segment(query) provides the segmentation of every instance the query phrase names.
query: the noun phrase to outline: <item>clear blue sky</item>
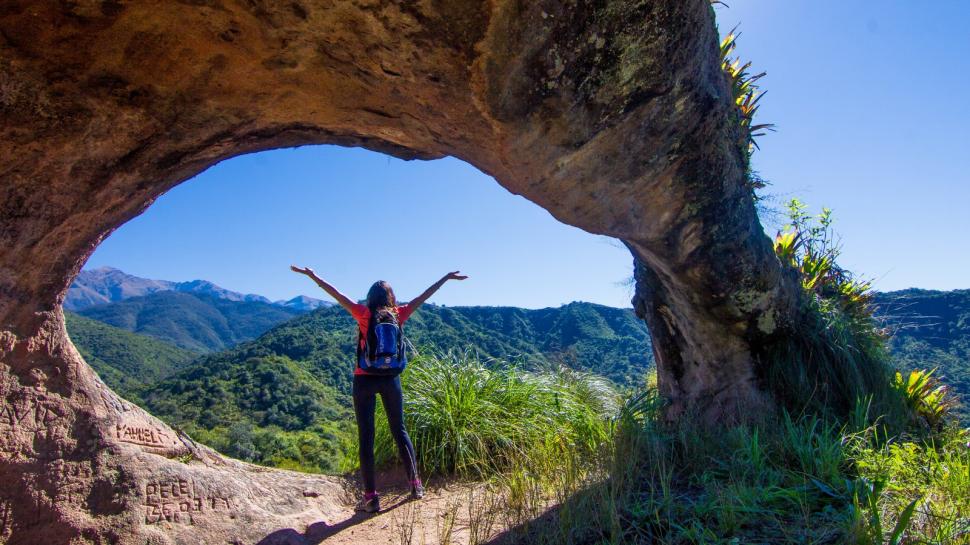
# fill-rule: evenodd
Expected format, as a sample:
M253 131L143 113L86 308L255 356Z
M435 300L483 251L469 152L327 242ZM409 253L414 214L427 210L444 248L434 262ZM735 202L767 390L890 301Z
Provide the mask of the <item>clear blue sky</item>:
M798 196L817 209L823 206L833 208L843 244L842 266L876 280L875 285L883 291L914 287L941 289L970 288L970 214L970 2L958 0L860 2L831 0L795 1L726 0L730 7L716 9L722 34L740 22L739 54L769 74L761 80L767 90L759 114L760 122L776 123L777 131L760 139L761 151L755 154L754 167L775 184L767 190L782 199Z
M429 162L401 160L357 148L314 146L245 155L219 164L161 197L146 213L123 226L99 247L87 267L110 265L140 276L178 280L205 278L231 290L265 295L273 299L291 297L301 293L326 299L326 295L305 277L288 271L290 263L309 266L353 299L363 298L374 280L387 279L403 301L414 297L449 271L460 270L471 277L464 282L450 282L431 301L449 305L510 305L530 307L554 306L575 300L589 300L617 306L629 306L629 295L616 284L632 273L630 254L615 241L558 223L547 212L523 198L511 195L494 181L466 163L453 158ZM370 214L377 202L383 212Z
M324 298L306 279L286 271L290 263L310 265L353 298L362 298L372 280L389 280L402 299L409 299L448 270L460 269L472 277L466 283L449 283L432 301L450 305L488 304L544 307L581 299L616 306L629 306L631 263L628 253L614 241L559 224L542 209L509 193L474 168L455 159L407 162L363 150L321 146L261 153L225 161L164 195L144 214L125 225L100 246L86 267L110 265L140 276L173 280L208 279L229 289L283 299L302 293ZM961 1L908 2L773 1L731 0L729 9L717 8L722 34L741 22L738 53L768 73L759 121L776 123L778 131L762 138L754 162L778 202L797 195L814 207L833 207L844 246L843 265L875 280L878 289L891 290L914 286L939 289L968 288L970 218L970 3ZM392 211L376 218L363 215L373 201L387 202Z

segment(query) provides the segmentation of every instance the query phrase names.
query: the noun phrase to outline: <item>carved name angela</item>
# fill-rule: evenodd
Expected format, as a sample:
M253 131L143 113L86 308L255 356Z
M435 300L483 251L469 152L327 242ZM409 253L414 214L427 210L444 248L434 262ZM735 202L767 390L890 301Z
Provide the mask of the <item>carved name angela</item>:
M123 424L116 424L115 428L117 439L124 442L145 446L158 447L176 447L178 443L173 436L165 432L160 427L154 427Z

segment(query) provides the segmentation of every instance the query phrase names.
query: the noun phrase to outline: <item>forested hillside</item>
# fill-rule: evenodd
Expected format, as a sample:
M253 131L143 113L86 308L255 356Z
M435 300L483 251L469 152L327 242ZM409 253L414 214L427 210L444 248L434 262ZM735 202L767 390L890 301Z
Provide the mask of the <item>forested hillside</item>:
M473 350L485 358L494 358L531 368L562 364L597 372L623 386L638 384L651 364L649 338L645 327L629 309L619 309L586 303L575 303L555 309L530 310L508 307L444 307L425 305L406 323L405 334L417 351ZM233 365L256 358L280 356L299 363L322 383L344 392L349 392L356 331L353 321L342 309L332 307L318 310L285 323L267 332L258 339L200 359L196 366L210 369L220 365Z
M257 301L235 301L205 294L195 294L172 291L159 291L148 295L128 298L117 302L85 308L79 314L125 330L157 338L185 349L201 352L220 350L254 338L274 326L301 314L301 310L294 309Z
M923 368L927 369L938 368L936 375L961 396L964 402L958 411L964 422L970 423L970 408L967 404L970 399L970 290L936 291L930 290L911 289L894 292L876 294L878 313L884 320L890 335L889 346L896 364L903 369Z
M352 424L349 395L353 364L353 345L356 340L355 325L341 308L324 308L296 318L269 331L257 339L222 352L203 356L188 368L137 392L150 410L227 453L261 463L329 471L348 463L346 456L352 447ZM422 307L405 326L405 333L418 352L468 349L484 359L497 358L530 369L562 364L599 372L622 385L631 386L642 380L651 362L647 330L629 309L619 309L585 303L575 303L556 309L529 310L503 307Z
M137 334L69 312L65 312L66 324L72 341L84 358L110 387L125 396L137 400L140 390L178 371L199 356L198 352L184 349L147 336Z
M622 386L640 385L653 360L649 334L644 323L635 316L631 309L620 309L588 303L575 302L561 307L532 310L509 307L429 307L418 312L414 317L409 332L414 343L444 349L451 347L473 347L483 354L533 367L559 364L595 372Z

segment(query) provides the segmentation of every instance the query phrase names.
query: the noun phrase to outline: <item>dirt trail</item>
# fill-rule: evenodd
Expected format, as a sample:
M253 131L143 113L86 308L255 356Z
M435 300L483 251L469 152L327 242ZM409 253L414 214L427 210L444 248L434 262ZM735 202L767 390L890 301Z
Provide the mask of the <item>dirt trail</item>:
M482 543L496 536L502 528L498 520L488 523L489 517L481 515L486 497L482 483L430 483L425 497L420 500L411 500L407 489L398 486L381 489L381 512L374 514L355 512L356 492L348 488L345 500L345 509L331 519L313 523L301 533L293 529L279 531L261 541L259 545L315 545L323 543L337 545L388 544L403 545L461 545ZM473 514L475 522L470 524Z

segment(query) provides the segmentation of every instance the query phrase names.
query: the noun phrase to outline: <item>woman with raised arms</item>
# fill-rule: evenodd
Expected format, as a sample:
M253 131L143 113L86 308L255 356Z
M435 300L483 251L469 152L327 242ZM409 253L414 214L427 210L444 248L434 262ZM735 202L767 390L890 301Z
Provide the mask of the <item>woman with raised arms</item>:
M360 468L364 494L357 508L362 511L373 513L381 510L375 480L374 444L376 395L380 395L387 417L390 431L396 443L410 483L412 499L420 499L424 494L424 489L417 472L414 448L404 425L403 402L400 374L406 364L402 326L414 311L449 280L463 280L467 278L456 271L447 274L406 305L398 305L392 287L385 281L374 282L368 292L365 304L355 303L327 282L316 275L312 269L290 266L293 271L307 276L337 301L357 321L358 339L352 393L353 404L358 429Z

